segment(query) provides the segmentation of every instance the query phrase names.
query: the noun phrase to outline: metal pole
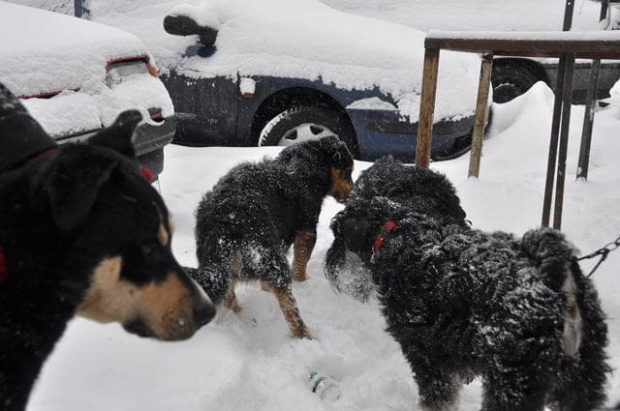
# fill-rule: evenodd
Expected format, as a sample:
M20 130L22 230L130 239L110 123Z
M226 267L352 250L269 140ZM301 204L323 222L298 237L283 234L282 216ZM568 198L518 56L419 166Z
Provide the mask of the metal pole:
M604 0L602 1L601 2L601 7L599 21L601 21L607 18L607 14L609 6L609 0Z
M549 226L552 199L553 195L554 177L556 166L559 136L562 108L562 100L564 84L564 79L566 70L567 54L562 54L559 61L558 73L552 118L552 124L549 151L544 196L542 222L542 226L547 227Z
M482 152L482 148L489 92L493 62L493 54L485 54L482 57L476 109L471 151L468 176L478 178L480 169L480 160Z
M439 49L425 49L425 55L423 71L423 79L417 139L416 146L416 153L415 162L418 167L429 168L430 159L432 135L434 110L436 93L438 71L439 55Z
M598 79L600 68L600 59L594 59L592 64L589 81L589 85L586 99L586 103L580 148L578 162L577 173L577 179L582 179L587 180L589 167L589 161L592 136L592 132L594 119L598 85Z
M553 228L560 230L561 228L565 179L566 175L566 160L568 148L568 137L570 125L570 117L572 98L572 91L573 75L575 58L575 54L568 54L566 61L566 65L562 101L562 113L560 141L556 187L555 206L554 213Z
M549 226L551 209L551 204L553 195L554 175L556 167L560 124L562 120L563 104L565 95L564 90L567 64L569 59L568 54L564 53L560 55L552 121L552 126L549 150L545 188L543 206L542 225L546 227ZM567 0L565 10L562 30L567 31L571 29L574 6L574 0ZM571 71L571 90L572 88L572 69ZM568 112L570 113L570 102Z
M90 17L90 11L88 5L88 1L90 0L74 0L74 16L80 18L89 19Z
M565 31L569 31L572 25L572 22L574 6L575 0L567 0L566 4L562 30Z
M592 136L592 132L596 105L598 85L598 81L600 69L600 59L594 59L592 63L589 80L588 92L586 98L586 103L579 155L577 171L577 179L582 179L587 180L589 168L589 160ZM609 0L602 0L599 21L606 20L608 16Z
M74 0L74 16L79 18L82 16L83 12L82 4L82 0Z

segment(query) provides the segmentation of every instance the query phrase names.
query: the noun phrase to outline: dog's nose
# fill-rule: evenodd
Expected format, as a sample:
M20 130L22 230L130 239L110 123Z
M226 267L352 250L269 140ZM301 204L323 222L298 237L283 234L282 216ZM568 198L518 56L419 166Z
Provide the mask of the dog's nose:
M203 326L209 323L213 319L216 314L216 310L215 306L206 300L200 299L197 305L194 309L194 314L196 321L199 325L199 326Z
M345 199L341 191L337 191L332 194L332 195L335 200L340 203L342 203L344 202L346 198Z

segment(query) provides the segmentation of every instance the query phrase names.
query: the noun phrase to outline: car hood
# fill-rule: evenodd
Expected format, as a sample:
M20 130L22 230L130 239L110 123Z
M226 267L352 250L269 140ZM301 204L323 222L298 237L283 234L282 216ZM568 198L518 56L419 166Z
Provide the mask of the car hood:
M137 57L150 58L145 45L137 36L112 27L72 17L0 1L0 38L4 39L0 44L0 81L17 96L23 99L23 103L49 134L57 138L93 131L112 123L119 113L130 108L141 109L147 117L149 108L159 108L165 117L173 114L173 107L169 96L160 80L147 74L112 89L105 84L107 66L116 61Z

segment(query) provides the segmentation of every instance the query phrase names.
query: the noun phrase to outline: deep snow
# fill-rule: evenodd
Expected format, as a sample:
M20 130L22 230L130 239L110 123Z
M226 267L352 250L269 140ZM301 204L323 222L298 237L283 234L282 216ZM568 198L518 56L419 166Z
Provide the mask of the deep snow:
M330 218L343 206L328 198L323 205L315 251L309 263L310 281L293 286L302 316L317 339L300 341L291 339L285 322L273 296L253 286L242 286L237 295L245 309L238 315L223 309L215 322L204 327L188 342L168 343L146 340L125 333L118 325L100 325L79 318L73 321L46 365L31 400L29 410L208 410L417 410L417 389L399 347L383 330L385 325L374 300L364 305L345 295L334 294L322 273L322 261L332 237L328 227ZM553 95L541 82L521 97L495 109L494 123L484 144L480 179L467 179L468 155L430 166L447 174L456 186L464 208L475 228L512 231L520 234L540 223ZM573 106L563 229L571 241L585 254L617 238L620 233L620 139L620 104L601 111L596 115L589 181L574 181L584 107ZM278 153L279 148L191 148L172 146L166 148L166 169L161 177L160 189L173 215L177 229L172 246L181 263L195 265L193 236L194 210L203 194L232 166L243 160L255 160ZM620 365L620 251L611 254L594 276L610 326L610 364L617 369ZM339 379L342 395L336 403L324 402L310 392L308 369L315 369ZM480 383L475 381L464 389L460 410L479 409ZM620 375L609 376L609 405L620 400ZM356 176L371 163L356 162ZM584 271L592 267L592 261L582 264Z

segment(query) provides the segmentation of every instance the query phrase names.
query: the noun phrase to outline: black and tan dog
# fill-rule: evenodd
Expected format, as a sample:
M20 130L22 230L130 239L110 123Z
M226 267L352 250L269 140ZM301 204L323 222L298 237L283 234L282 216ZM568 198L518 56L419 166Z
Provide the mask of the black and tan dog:
M369 291L375 291L388 325L387 331L396 339L411 367L418 386L421 410L456 410L459 390L463 383L476 376L482 377L484 393L482 410L542 410L545 404L551 404L560 410L591 410L601 405L605 398L604 385L608 368L604 351L607 341L607 329L595 289L578 267L572 247L558 231L542 228L529 231L520 239L503 232L488 233L468 228L452 186L443 176L428 170L415 170L383 160L361 176L346 207L331 221L335 239L326 257L326 275L338 290L352 291L363 299ZM402 197L402 191L385 189L398 169L410 181L403 186L410 190L409 198ZM412 201L422 195L421 202Z
M25 410L29 394L45 360L64 331L68 321L76 314L102 322L120 322L128 332L165 340L180 340L188 338L215 315L215 309L202 290L186 275L173 256L170 248L171 228L168 213L162 199L142 175L133 159L118 152L133 156L131 136L142 115L137 112L124 112L112 127L96 135L89 144L69 144L57 147L23 107L4 87L0 86L0 138L4 148L11 147L14 156L3 155L0 165L0 410ZM25 145L20 142L8 143L14 139L28 139L32 144Z
M215 303L221 302L237 312L240 308L235 295L234 287L237 280L259 280L265 289L272 291L276 297L287 321L292 335L296 337L310 337L309 332L299 314L291 289L292 278L301 281L306 280L306 267L316 240L316 228L324 197L330 195L341 201L347 198L353 186L351 178L353 160L345 144L335 137L326 137L321 139L297 144L286 148L274 159L268 159L258 163L244 163L234 168L217 183L211 192L206 194L198 207L196 230L198 269L188 269L189 274L202 285ZM293 270L289 269L286 252L294 244Z

